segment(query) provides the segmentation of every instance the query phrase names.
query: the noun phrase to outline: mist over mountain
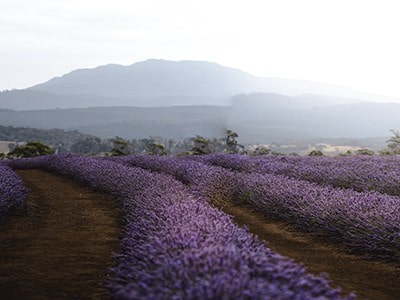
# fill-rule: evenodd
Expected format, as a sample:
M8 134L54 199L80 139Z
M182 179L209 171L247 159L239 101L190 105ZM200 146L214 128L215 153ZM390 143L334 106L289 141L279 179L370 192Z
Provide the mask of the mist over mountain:
M121 136L128 139L137 138L147 138L151 136L181 139L199 134L210 137L222 137L228 125L230 107L202 106L179 106L177 107L163 107L151 108L129 107L99 107L85 108L19 111L0 110L0 118L2 125L8 126L25 127L44 129L58 128L68 130L77 130L81 132L95 135L104 138L111 138L117 136Z
M29 89L49 92L57 94L88 95L115 97L130 97L155 98L187 95L188 96L202 97L207 96L227 98L236 93L243 92L256 88L253 76L244 72L209 62L185 61L177 62L153 59L127 66L116 65L112 64L98 67L93 69L82 69L74 71L61 77L54 78L45 83L34 86Z
M229 115L230 119L229 125L239 132L243 133L243 142L248 143L271 141L281 142L287 140L311 139L316 137L335 138L357 138L382 137L390 135L390 129L400 129L400 103L379 103L365 102L324 106L317 106L311 99L269 94L247 94L234 97L231 111Z
M81 108L99 106L134 106L147 107L189 105L229 105L231 96L243 93L266 93L313 98L318 105L326 105L344 103L350 103L362 100L376 101L393 100L385 98L357 92L348 88L306 81L286 79L257 77L243 71L219 65L215 63L200 61L170 61L153 59L126 66L112 64L90 69L79 69L24 90L5 91L0 93L0 108L18 110L68 108Z
M280 96L282 101L276 100L276 95L266 94L237 95L234 106L185 106L146 108L132 107L103 107L80 109L66 109L22 111L0 110L0 118L2 125L20 126L47 129L58 128L69 130L78 130L84 133L96 135L105 138L111 138L118 135L127 138L145 138L150 136L180 139L187 137L199 135L207 137L223 137L226 129L232 129L239 133L240 141L247 144L256 143L283 143L287 141L321 138L355 138L388 137L391 129L400 129L400 119L398 115L400 104L363 103L317 107L310 105L299 106L295 98ZM289 100L293 101L297 105L291 105Z
M35 110L58 109L78 108L99 107L129 106L142 107L161 107L177 105L194 105L198 103L213 105L222 100L218 98L189 96L179 97L168 96L152 99L143 98L108 97L104 96L82 95L68 95L56 94L49 92L27 89L22 90L16 90L0 92L0 109L23 110ZM223 100L225 105L228 101Z
M376 99L376 97L363 93L359 93L348 88L300 80L273 78L265 78L257 77L243 71L227 67L214 63L202 61L172 61L152 59L127 66L113 64L102 66L92 69L82 69L74 71L61 77L54 78L44 83L32 87L29 89L50 92L55 94L88 95L112 97L126 97L145 98L176 97L183 96L227 98L240 93L264 92L288 95L314 94L357 99Z

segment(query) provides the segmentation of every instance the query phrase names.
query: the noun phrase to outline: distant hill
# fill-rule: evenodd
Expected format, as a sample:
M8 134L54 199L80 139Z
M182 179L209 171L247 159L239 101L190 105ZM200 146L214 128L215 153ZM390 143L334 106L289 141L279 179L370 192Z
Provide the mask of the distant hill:
M90 138L96 138L93 136L81 133L77 131L67 131L59 129L49 129L49 130L25 127L3 126L0 125L0 140L16 142L41 141L47 143L53 144L62 143L67 143L81 139Z
M45 83L34 86L29 89L49 92L57 94L84 95L89 95L113 97L125 97L154 98L187 95L201 97L207 96L220 97L229 97L233 94L256 88L253 83L254 77L244 72L213 63L205 62L187 61L177 62L161 60L148 60L128 66L114 65L106 65L91 69L82 69L74 71L61 77L54 78Z
M224 135L224 131L227 127L230 108L226 107L208 106L179 106L177 107L141 108L135 107L100 107L81 109L66 109L44 110L18 111L0 111L0 118L2 125L30 127L45 129L58 128L66 130L78 130L85 133L95 135L104 138L111 138L116 136L120 136L131 139L135 138L162 137L181 139L199 134L209 137L220 137Z
M0 125L22 126L46 129L58 128L66 130L76 130L105 138L120 136L130 139L146 138L150 136L180 139L197 135L209 137L221 137L228 128L238 132L243 143L266 143L290 140L325 138L364 138L388 136L390 129L400 130L400 104L359 102L363 100L386 101L392 100L361 93L346 88L312 82L273 78L261 78L239 70L208 62L196 61L169 61L152 59L128 66L112 65L101 66L93 69L77 70L24 90L5 91L0 93Z
M340 97L365 99L373 96L356 92L348 88L300 80L273 78L265 78L257 77L243 71L219 65L215 63L202 61L172 61L152 59L127 66L113 64L102 66L92 69L80 69L32 87L30 89L49 92L56 94L83 95L90 95L112 97L155 98L177 96L210 97L227 98L239 93L266 92L287 95L314 94Z
M24 90L14 90L0 93L0 108L20 110L34 109L79 108L98 106L135 106L146 107L188 105L229 105L229 98L237 94L258 92L263 93L271 93L292 96L304 95L308 98L312 97L324 106L328 96L330 103L346 103L355 102L355 99L375 101L388 101L393 100L357 92L348 88L306 81L275 78L261 78L239 70L204 61L170 61L153 59L126 66L112 64L90 69L79 69Z
M95 136L82 133L75 131L67 131L59 129L41 129L25 127L3 126L0 125L0 141L8 141L0 143L0 146L3 146L0 152L7 152L10 150L8 146L10 144L14 145L21 142L37 141L42 142L52 147L56 152L70 152L72 151L80 153L99 153L110 149L111 145Z
M67 130L78 130L85 133L107 138L118 136L130 139L147 138L151 136L180 139L193 136L200 135L207 137L223 137L225 129L232 129L239 133L240 141L244 143L266 143L323 138L359 138L386 137L390 136L390 129L400 129L400 119L397 115L400 111L400 104L359 103L355 104L333 105L326 107L318 107L306 102L302 106L296 97L280 96L279 100L276 95L266 94L253 94L234 97L233 107L215 106L183 106L150 108L128 107L103 107L80 109L68 109L17 111L0 111L0 120L3 125L23 126L47 129L54 128L59 128Z
M293 140L320 138L360 138L383 137L390 135L390 129L400 129L400 103L382 103L364 102L324 106L318 106L310 98L279 96L267 94L249 94L234 97L229 126L242 134L243 142L253 142Z
M120 106L138 106L142 107L167 106L173 103L184 104L186 101L191 102L207 102L200 99L193 100L195 97L185 97L182 99L171 99L167 97L159 99L153 99L151 100L143 98L132 98L114 97L73 95L66 95L56 94L49 92L36 90L26 89L24 90L16 90L0 92L0 107L13 110L38 110L55 109L99 107ZM184 101L181 103L177 100Z

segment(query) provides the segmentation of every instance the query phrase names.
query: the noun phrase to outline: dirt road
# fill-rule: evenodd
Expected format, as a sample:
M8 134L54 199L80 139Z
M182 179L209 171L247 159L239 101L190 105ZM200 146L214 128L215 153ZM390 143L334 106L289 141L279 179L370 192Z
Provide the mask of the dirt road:
M237 205L226 203L222 205L218 205L223 211L234 216L237 223L242 226L247 225L250 231L256 234L262 239L268 241L268 247L283 255L287 256L306 265L307 269L314 274L327 273L333 282L333 286L340 286L347 294L353 291L355 291L359 299L388 300L400 300L400 264L379 261L367 260L357 255L348 254L342 246L333 244L322 242L305 234L298 233L288 229L284 222L280 222L273 220L269 220L259 213L243 205Z
M2 219L0 225L0 299L98 299L107 298L106 290L101 286L108 274L108 268L113 265L112 253L118 252L118 238L121 233L122 226L118 223L121 218L116 207L114 199L80 186L70 181L39 170L25 170L18 171L31 191L29 198L29 212L23 216L13 216L7 219Z

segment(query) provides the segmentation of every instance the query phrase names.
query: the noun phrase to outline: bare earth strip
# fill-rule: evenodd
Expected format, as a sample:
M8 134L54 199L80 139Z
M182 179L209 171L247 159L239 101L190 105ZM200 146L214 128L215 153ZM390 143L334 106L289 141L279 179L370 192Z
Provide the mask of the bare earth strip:
M0 299L103 299L107 298L106 290L101 286L108 274L108 268L113 266L112 253L118 252L118 239L121 233L121 217L116 206L115 200L103 194L95 193L91 190L65 179L40 170L25 170L18 171L31 191L29 198L29 212L23 216L13 216L1 220L0 241Z
M394 300L400 300L400 264L379 261L367 260L357 255L348 254L340 245L335 245L328 243L322 242L305 234L298 233L288 229L285 223L266 219L264 215L253 210L243 205L238 205L225 203L222 205L218 205L223 211L234 216L234 220L240 225L247 225L250 231L257 235L262 239L268 241L268 247L283 255L290 257L296 261L304 264L310 272L314 274L327 273L334 286L340 286L347 294L353 291L355 291L359 299Z

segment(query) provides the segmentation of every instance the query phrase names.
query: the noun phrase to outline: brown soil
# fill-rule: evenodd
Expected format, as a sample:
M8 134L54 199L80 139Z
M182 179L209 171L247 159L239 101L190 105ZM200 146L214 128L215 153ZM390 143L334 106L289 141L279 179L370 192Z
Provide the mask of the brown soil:
M268 241L268 247L283 255L287 256L305 265L308 271L314 274L327 273L334 287L340 286L346 295L353 291L358 295L357 299L396 300L400 300L400 264L380 261L367 260L360 256L348 254L342 246L322 242L306 234L302 234L289 229L285 223L274 220L268 220L264 215L253 210L243 205L237 205L226 203L222 205L216 205L226 212L234 216L234 220L240 225L247 225L250 231L258 236L262 239Z
M12 216L1 220L0 243L0 299L98 299L107 298L106 290L102 285L108 274L108 268L113 266L112 253L118 252L118 238L121 232L120 216L114 199L73 183L63 178L55 176L41 170L24 170L19 172L31 192L28 201L29 208L26 214L18 216Z

